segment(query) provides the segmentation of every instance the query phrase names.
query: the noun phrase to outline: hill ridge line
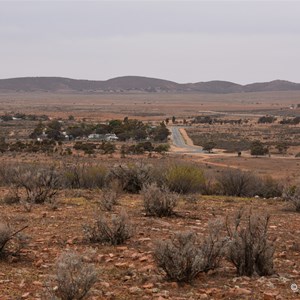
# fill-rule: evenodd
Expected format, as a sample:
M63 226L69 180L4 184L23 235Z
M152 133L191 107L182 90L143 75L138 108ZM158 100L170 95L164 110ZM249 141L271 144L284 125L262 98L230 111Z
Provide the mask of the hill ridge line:
M267 82L257 82L243 85L228 81L216 80L202 82L188 83L179 83L163 79L139 76L125 76L117 77L102 81L100 80L75 79L64 77L54 77L38 76L36 77L23 77L0 79L0 92L30 92L39 91L56 92L60 91L71 92L147 92L151 93L156 92L189 92L210 93L223 94L230 93L253 92L282 91L296 91L300 90L300 83L296 83L284 80L275 80Z

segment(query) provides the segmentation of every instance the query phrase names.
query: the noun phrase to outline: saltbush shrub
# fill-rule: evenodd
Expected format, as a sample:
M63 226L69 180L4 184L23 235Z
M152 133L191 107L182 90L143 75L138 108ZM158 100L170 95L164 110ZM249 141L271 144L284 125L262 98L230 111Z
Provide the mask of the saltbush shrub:
M253 174L249 172L242 171L237 169L227 169L222 172L218 177L218 181L220 185L222 194L230 196L237 196L239 197L244 196L248 196L250 197L256 195L257 191L257 187L261 180Z
M91 288L97 280L98 275L94 267L90 264L85 263L80 255L74 252L66 252L61 254L56 263L56 271L51 283L49 284L47 294L47 298L52 300L56 299L65 300L79 300L86 299Z
M99 202L100 206L101 209L104 210L111 211L114 205L116 205L118 201L118 195L116 191L111 189L105 188L103 189L102 189Z
M274 274L273 264L274 246L268 239L267 233L270 216L254 214L251 212L243 218L243 212L241 209L237 214L232 225L227 221L227 232L229 238L226 257L236 268L237 274L240 276L251 276L255 274L262 276Z
M143 198L143 202L146 215L151 216L156 216L160 217L165 216L169 216L174 213L174 209L177 203L178 199L178 195L172 192L170 192L168 188L164 186L160 187L155 183L151 183L153 184L148 184L144 185L142 191L141 189L141 194Z
M154 254L155 260L158 266L164 270L168 278L180 282L191 282L199 273L208 271L216 268L219 264L220 260L223 256L226 243L226 239L221 236L219 223L211 223L209 233L200 244L194 232L182 232L175 234L175 236L167 240L157 242Z
M138 193L142 189L143 185L152 181L153 181L152 176L152 172L153 168L152 165L141 163L126 164L122 164L116 165L110 170L108 177L110 181L117 180L121 186L122 190L131 193Z
M108 220L102 215L99 216L96 221L92 226L88 225L84 226L84 233L86 237L90 242L95 243L99 243L115 245L123 244L127 240L132 236L132 228L127 215L124 211L119 214L112 216L111 221Z
M290 203L295 210L296 212L300 212L300 188L296 186L289 186L285 188L283 192L283 198Z

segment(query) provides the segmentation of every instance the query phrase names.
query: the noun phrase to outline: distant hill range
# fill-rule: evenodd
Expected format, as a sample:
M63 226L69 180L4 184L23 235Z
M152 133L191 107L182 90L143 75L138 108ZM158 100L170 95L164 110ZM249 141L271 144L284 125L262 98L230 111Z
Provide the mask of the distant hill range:
M102 81L80 80L57 77L30 77L6 79L0 79L0 92L34 92L38 91L45 92L68 92L91 93L104 93L109 92L113 93L130 92L147 92L151 93L156 92L183 92L212 93L219 94L230 93L253 92L282 91L293 91L300 90L300 84L281 80L243 85L225 81L215 81L180 84L175 82L159 79L135 76L125 76Z

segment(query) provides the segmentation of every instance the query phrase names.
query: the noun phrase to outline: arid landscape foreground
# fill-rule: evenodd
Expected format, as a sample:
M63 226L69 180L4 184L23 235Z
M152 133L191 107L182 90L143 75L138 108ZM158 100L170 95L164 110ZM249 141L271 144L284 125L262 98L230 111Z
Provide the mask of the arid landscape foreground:
M85 298L93 299L299 299L298 289L291 290L291 284L300 284L300 267L299 171L300 157L299 124L284 123L299 117L300 91L222 94L138 93L119 94L21 93L1 93L0 98L0 116L13 116L0 123L1 145L1 212L0 242L3 246L0 264L0 299L68 299L59 294L59 282L57 274L57 259L66 251L71 250L80 255L84 264L95 269L98 276ZM167 268L159 265L157 243L174 237L176 232L193 231L197 237L196 243L191 237L189 249L178 250L174 267L181 257L197 257L188 251L195 246L207 258L202 244L210 238L221 250L218 255L213 245L208 269L196 269L193 280L179 280L179 275L169 279ZM125 211L131 233L118 246L108 240L97 240L90 230L101 215L112 226L111 216L120 217ZM102 135L111 130L120 138L114 142L82 139L65 140L55 131L77 133L78 128L89 133ZM254 255L254 273L239 272L227 255L233 248L251 266L246 255ZM174 145L173 136L165 138L165 130L175 126L180 129L184 146ZM166 215L161 215L146 202L148 190L150 200L166 195L166 202L152 205L162 205ZM243 208L242 228L230 235L225 225L236 223L238 211ZM224 225L220 231L214 230L215 237L211 238L209 224L217 219ZM255 155L251 146L258 139L268 152ZM55 142L36 141L44 135L43 130L53 135ZM261 220L254 219L256 215L270 216L265 233ZM259 117L273 116L272 123L258 123ZM52 165L59 182L49 179ZM201 151L208 142L213 142L211 151ZM269 270L262 270L258 262L263 259ZM183 259L179 269L186 268L189 262ZM199 146L199 153L191 153L191 147ZM243 235L248 225L254 233ZM23 228L17 240L13 234ZM205 124L207 115L214 120ZM45 115L50 119L40 120L40 115ZM42 175L46 169L45 181L41 181ZM212 252L218 264L214 267ZM113 203L105 195L113 195ZM46 190L46 196L43 200L40 195ZM200 124L193 122L198 115ZM235 187L228 189L228 181ZM250 249L245 250L245 245L252 245ZM5 243L5 232L9 234ZM194 265L186 271L192 272ZM36 119L26 116L37 115ZM26 117L18 118L22 113Z

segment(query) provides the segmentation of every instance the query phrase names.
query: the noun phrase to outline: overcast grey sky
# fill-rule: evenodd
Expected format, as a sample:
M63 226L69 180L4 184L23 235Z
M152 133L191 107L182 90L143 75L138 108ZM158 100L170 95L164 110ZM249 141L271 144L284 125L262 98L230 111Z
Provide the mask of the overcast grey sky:
M192 2L182 1L142 1L132 2L124 1L96 1L92 2L82 1L0 1L0 78L31 76L57 76L86 79L104 80L114 77L128 75L136 75L168 79L182 83L215 80L225 80L243 83L281 79L300 82L300 1L196 1Z

